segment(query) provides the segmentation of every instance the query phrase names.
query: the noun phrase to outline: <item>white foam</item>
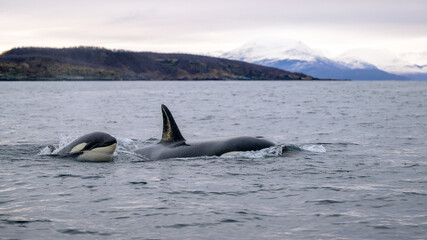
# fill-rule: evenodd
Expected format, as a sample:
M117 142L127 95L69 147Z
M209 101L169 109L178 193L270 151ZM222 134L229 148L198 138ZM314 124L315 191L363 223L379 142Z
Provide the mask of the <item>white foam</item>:
M242 158L255 159L269 157L277 157L282 155L282 149L283 147L279 145L280 146L274 146L269 148L263 149L257 151L253 151L237 152L233 154L224 156L222 156L220 157L227 158Z
M325 153L327 151L325 147L322 145L303 145L301 148L306 151L314 152L319 153Z

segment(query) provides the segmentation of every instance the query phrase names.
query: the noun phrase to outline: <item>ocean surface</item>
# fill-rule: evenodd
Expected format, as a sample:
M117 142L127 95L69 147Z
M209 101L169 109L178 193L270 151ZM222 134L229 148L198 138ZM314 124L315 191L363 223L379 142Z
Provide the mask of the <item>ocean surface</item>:
M0 239L427 239L427 82L265 82L261 81L247 82L151 82L137 81L133 82L0 82ZM226 157L206 157L149 161L133 153L135 149L159 142L162 128L161 104L168 105L183 135L190 142L240 136L263 136L280 146ZM117 137L119 145L112 162L93 163L53 157L47 153L47 145L63 146L80 136L95 131L103 131ZM288 152L280 152L281 146L287 146Z

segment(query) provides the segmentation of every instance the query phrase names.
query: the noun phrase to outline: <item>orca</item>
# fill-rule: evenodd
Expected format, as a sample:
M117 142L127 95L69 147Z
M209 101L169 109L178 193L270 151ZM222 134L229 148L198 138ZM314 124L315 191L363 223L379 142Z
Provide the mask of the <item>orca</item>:
M217 156L230 155L239 152L261 150L275 145L275 144L261 137L251 137L243 136L220 141L210 141L194 143L187 143L180 131L170 111L165 105L161 105L161 107L163 118L163 129L162 138L160 142L156 144L136 150L135 152L151 160L158 160L172 158L186 158L204 156Z
M101 162L111 161L114 153L117 146L117 139L108 134L103 132L93 132L80 137L72 142L51 156L70 157L76 157L78 161L82 161ZM54 153L55 149L52 145L48 145L49 149Z

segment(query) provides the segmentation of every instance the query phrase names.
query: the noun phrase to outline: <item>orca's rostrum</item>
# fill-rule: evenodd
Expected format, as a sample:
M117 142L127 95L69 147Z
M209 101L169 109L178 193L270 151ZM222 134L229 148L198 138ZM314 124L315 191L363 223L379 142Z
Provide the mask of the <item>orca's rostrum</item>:
M257 137L238 137L220 141L210 141L194 143L187 143L187 142L182 135L169 109L164 104L161 107L163 118L163 129L162 138L160 142L154 145L146 147L136 150L136 153L152 160L156 160L172 158L184 158L204 156L219 156L232 154L238 152L251 151L255 151L274 146L275 144L265 139Z

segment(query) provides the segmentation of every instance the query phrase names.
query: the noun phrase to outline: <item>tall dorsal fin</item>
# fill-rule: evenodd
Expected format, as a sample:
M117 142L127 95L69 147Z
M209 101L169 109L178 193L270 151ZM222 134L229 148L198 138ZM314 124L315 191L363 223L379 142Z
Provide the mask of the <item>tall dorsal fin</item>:
M163 122L163 130L161 142L165 142L167 143L181 141L185 141L184 137L182 136L178 127L171 113L168 108L164 105L162 103L161 110L162 108Z

